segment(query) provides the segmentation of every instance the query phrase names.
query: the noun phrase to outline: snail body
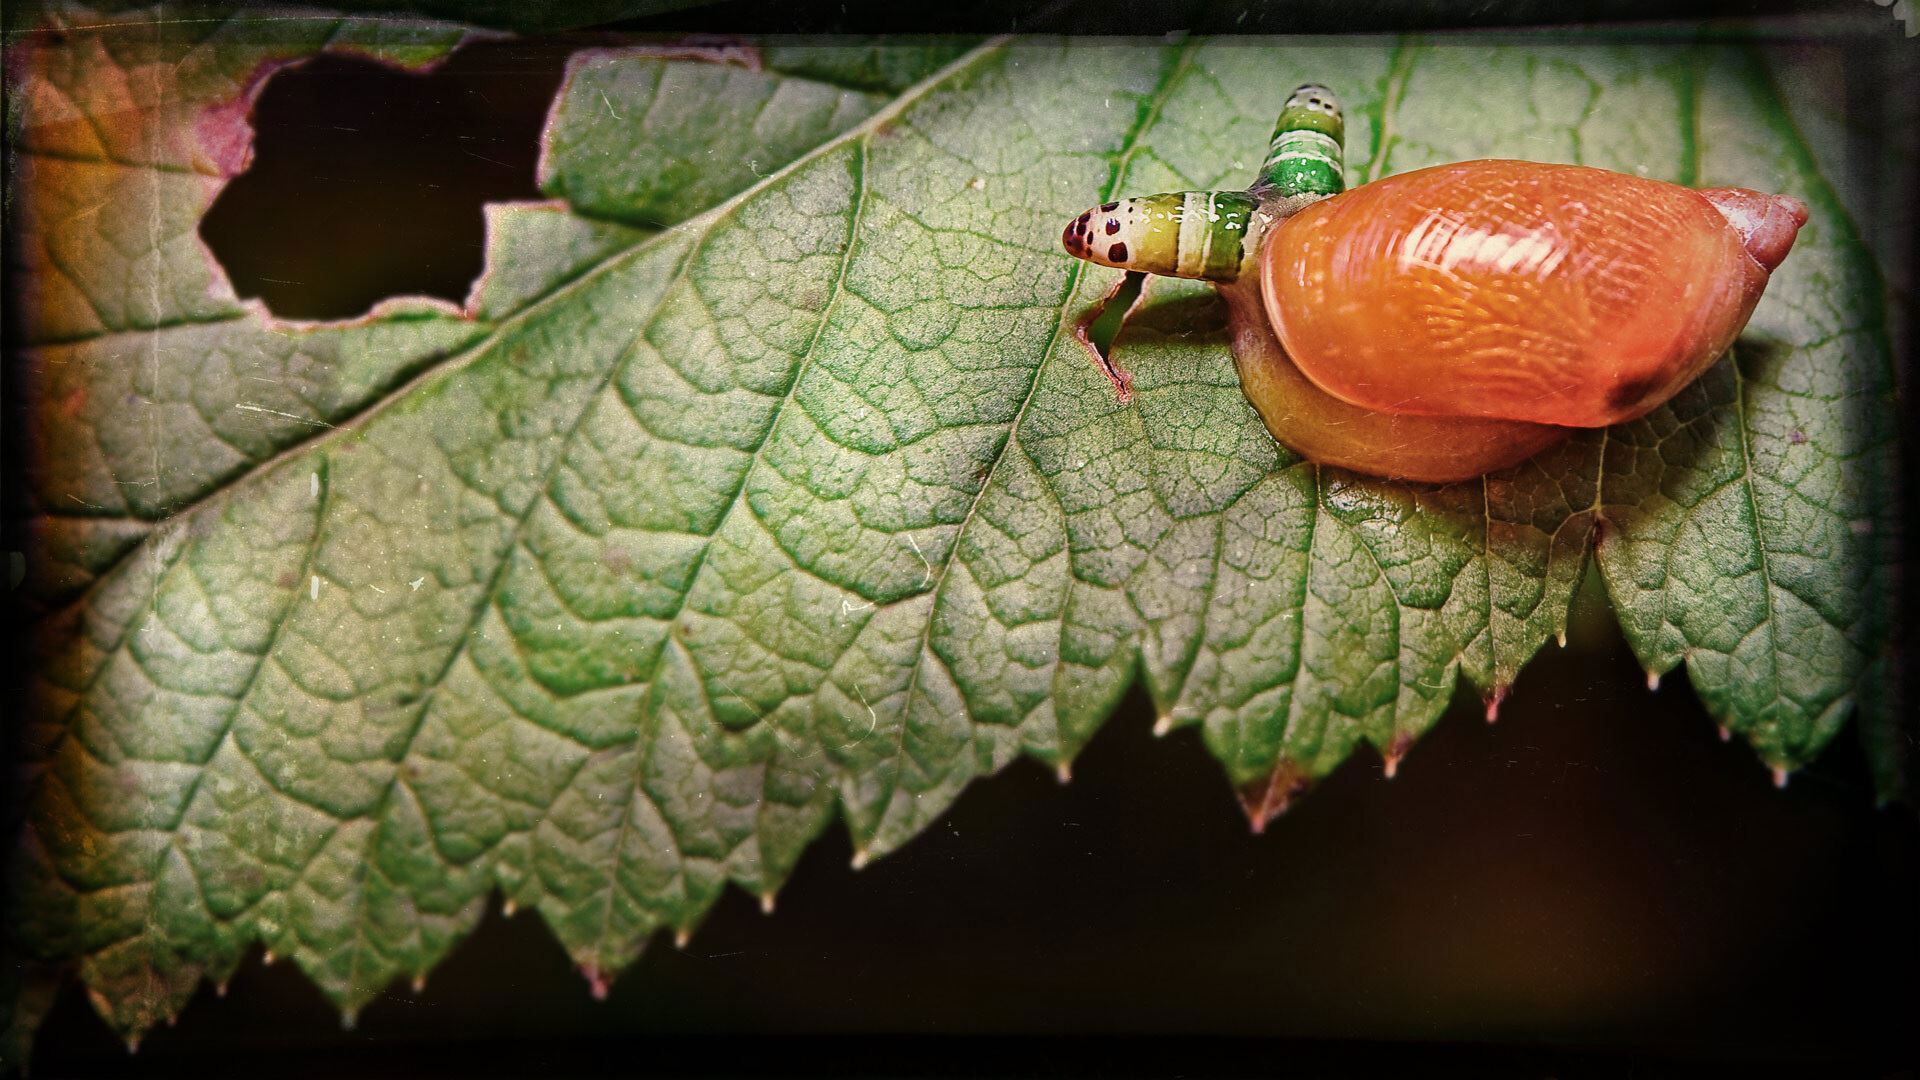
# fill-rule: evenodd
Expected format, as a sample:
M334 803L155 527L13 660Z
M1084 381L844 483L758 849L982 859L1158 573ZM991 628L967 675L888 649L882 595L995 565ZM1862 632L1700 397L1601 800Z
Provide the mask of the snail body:
M1458 162L1390 177L1340 193L1338 107L1327 90L1309 84L1289 99L1260 179L1245 193L1182 193L1107 204L1075 219L1062 239L1070 253L1105 265L1213 281L1227 303L1232 346L1243 389L1275 438L1311 460L1394 478L1437 482L1466 479L1515 464L1580 428L1624 422L1658 407L1713 364L1740 332L1807 215L1799 200L1732 188L1702 190L1586 167L1503 160Z

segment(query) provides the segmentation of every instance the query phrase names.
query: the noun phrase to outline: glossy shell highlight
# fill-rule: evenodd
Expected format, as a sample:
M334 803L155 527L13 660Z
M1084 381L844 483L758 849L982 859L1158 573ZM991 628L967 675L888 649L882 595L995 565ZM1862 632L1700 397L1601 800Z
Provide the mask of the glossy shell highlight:
M1554 438L1532 426L1596 427L1632 419L1660 405L1722 355L1749 318L1769 276L1749 245L1779 261L1806 213L1798 201L1728 189L1711 193L1588 167L1485 159L1440 166L1378 180L1306 208L1271 232L1261 255L1260 293L1274 333L1300 374L1337 401L1381 414L1521 423L1508 429L1534 450ZM1745 233L1722 204L1737 204L1756 222ZM1406 468L1367 468L1370 472L1420 479ZM1275 435L1312 457L1315 452L1276 428Z

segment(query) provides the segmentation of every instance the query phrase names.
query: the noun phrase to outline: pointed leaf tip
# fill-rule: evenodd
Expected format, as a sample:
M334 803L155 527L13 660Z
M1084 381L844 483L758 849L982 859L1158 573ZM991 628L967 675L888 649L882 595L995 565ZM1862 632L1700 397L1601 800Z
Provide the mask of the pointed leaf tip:
M1789 770L1780 766L1773 766L1771 772L1774 785L1778 789L1783 789L1787 787L1790 776Z
M590 964L583 964L579 967L581 973L588 983L590 994L596 1002L604 1002L608 996L610 985L607 977L597 966Z
M691 938L691 930L686 928L680 928L675 931L674 938L674 946L678 949L684 949L689 945Z
M1071 761L1063 760L1056 766L1056 775L1059 783L1064 784L1070 783L1072 776Z
M1497 722L1499 710L1509 692L1510 687L1506 685L1495 685L1487 698L1485 716L1486 722L1490 724Z
M776 893L771 890L760 894L760 907L763 914L767 915L771 915L775 912L776 898Z
M1653 671L1648 671L1646 677L1646 685L1649 692L1658 692L1661 682L1661 675Z
M1162 737L1171 732L1175 721L1171 715L1158 717L1152 729L1152 734L1157 737Z
M1383 755L1383 766L1385 778L1391 780L1396 776L1399 765L1409 751L1415 739L1410 733L1402 732L1393 738Z
M1244 786L1237 793L1254 835L1262 834L1269 823L1287 810L1292 800L1311 787L1312 779L1301 766L1290 760L1282 758L1267 777Z
M1717 726L1717 731L1720 741L1725 742L1729 742L1732 737L1732 732L1728 726L1723 724Z
M870 852L864 848L857 848L851 857L850 864L851 868L857 871L863 869L870 862Z
M517 914L518 906L514 899L509 898L502 903L502 912L505 917L511 918Z

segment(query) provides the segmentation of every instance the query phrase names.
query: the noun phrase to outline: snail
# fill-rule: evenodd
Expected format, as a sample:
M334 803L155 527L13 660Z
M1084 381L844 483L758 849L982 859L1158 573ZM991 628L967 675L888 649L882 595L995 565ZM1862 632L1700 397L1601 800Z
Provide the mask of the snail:
M1343 191L1343 113L1330 89L1307 83L1287 99L1258 178L1247 191L1178 192L1111 201L1073 218L1061 238L1068 254L1133 272L1212 281L1226 302L1231 344L1243 390L1275 439L1312 461L1394 479L1441 482L1469 479L1519 463L1578 429L1631 421L1664 403L1722 355L1740 332L1808 215L1799 199L1736 188L1696 189L1590 167L1511 160L1471 160L1399 174ZM1124 398L1128 376L1102 358Z

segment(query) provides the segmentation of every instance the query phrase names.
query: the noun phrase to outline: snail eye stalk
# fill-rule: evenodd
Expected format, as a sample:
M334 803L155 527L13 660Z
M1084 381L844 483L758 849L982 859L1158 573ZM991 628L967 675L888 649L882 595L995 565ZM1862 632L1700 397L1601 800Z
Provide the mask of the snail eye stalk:
M1298 87L1287 101L1276 124L1269 151L1253 188L1272 197L1285 199L1303 195L1331 196L1344 190L1344 116L1335 94L1324 86L1309 83Z

